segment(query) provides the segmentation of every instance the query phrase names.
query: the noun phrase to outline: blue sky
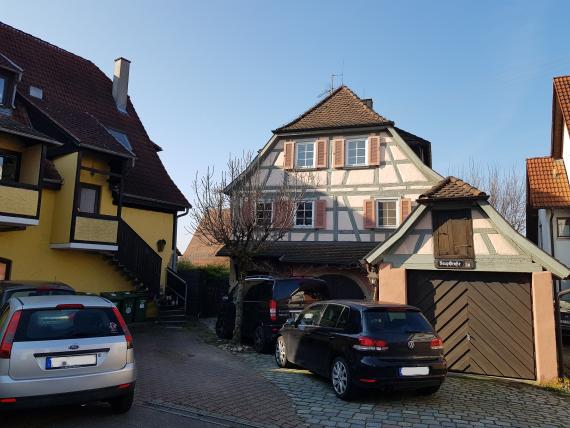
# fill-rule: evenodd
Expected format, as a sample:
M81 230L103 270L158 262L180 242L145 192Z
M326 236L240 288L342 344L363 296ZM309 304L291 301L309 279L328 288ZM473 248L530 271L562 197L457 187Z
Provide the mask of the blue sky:
M170 173L183 192L191 199L191 182L196 172L203 172L208 164L222 168L229 153L260 149L271 135L269 131L292 119L319 100L318 95L329 85L331 73L344 73L344 82L362 97L373 97L376 110L403 128L432 141L434 168L442 174L460 168L471 159L524 168L524 158L548 154L550 141L550 119L552 103L552 76L570 74L570 28L567 23L570 12L570 2L564 1L341 1L106 1L24 1L4 5L0 20L93 61L110 76L114 58L120 55L132 60L130 95L152 139L165 149L161 156ZM183 250L190 236L181 229L178 246Z

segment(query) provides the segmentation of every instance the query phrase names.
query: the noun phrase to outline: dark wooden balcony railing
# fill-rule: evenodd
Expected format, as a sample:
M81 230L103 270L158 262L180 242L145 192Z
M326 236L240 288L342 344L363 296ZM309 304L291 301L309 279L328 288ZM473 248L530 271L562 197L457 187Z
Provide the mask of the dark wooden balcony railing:
M121 220L119 224L118 233L118 247L117 258L120 264L130 271L131 273L142 286L148 290L150 297L158 297L160 294L160 283L162 264L162 260L158 253L139 236L125 221Z

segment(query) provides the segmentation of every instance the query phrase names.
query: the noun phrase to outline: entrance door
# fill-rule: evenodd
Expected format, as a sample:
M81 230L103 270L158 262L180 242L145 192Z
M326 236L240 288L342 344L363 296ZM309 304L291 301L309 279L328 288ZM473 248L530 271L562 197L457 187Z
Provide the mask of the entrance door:
M421 309L444 341L446 358L450 370L468 373L528 379L535 379L533 327L530 287L530 276L526 274L516 274L461 272L443 272L408 271L408 303Z

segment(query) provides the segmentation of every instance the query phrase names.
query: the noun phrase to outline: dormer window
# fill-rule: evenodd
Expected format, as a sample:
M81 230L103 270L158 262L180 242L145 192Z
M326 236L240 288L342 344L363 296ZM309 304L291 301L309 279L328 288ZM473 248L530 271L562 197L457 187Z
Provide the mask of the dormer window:
M107 130L115 139L117 141L124 147L131 152L132 148L132 147L130 143L126 134L124 133L111 128L107 128Z
M7 77L3 76L5 75L0 74L0 105L4 105L7 98L7 94L8 84Z
M20 81L23 70L12 61L0 52L0 106L9 108L13 107L16 84Z

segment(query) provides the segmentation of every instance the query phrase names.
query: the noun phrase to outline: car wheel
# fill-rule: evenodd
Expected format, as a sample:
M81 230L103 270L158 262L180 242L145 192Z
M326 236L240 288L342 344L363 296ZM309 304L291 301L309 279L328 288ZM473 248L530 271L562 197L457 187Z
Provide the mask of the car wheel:
M217 337L221 339L226 339L226 340L231 338L231 334L228 333L226 328L225 323L222 319L218 319L216 323L215 329Z
M130 393L114 399L110 400L109 403L114 414L123 414L129 411L132 405L134 396L134 392L130 392Z
M268 351L268 346L263 327L259 326L255 329L254 334L254 348L257 353L267 353Z
M441 383L440 385L422 388L417 391L420 395L428 396L437 393L441 386Z
M345 359L341 357L334 358L331 368L331 373L330 377L333 390L338 397L347 401L355 397L356 387L353 383L349 367Z
M292 366L290 362L288 361L287 356L286 345L283 336L279 336L276 343L275 350L275 359L278 366L282 368L288 368Z

